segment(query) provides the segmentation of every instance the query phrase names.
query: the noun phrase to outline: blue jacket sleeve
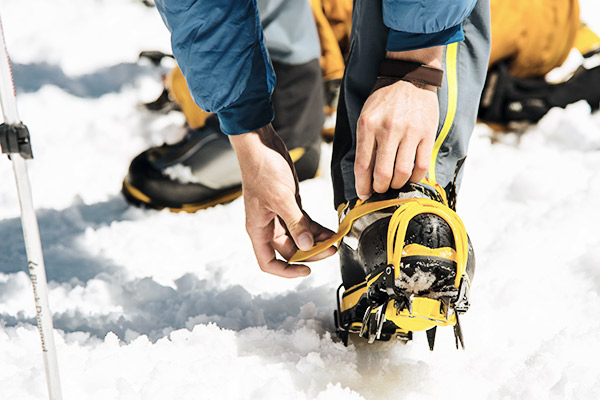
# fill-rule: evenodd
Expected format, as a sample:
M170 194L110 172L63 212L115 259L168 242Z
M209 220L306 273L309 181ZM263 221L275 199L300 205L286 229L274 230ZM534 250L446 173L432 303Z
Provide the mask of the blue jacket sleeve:
M275 75L264 43L263 34L257 9L256 0L156 0L156 6L164 22L171 33L171 41L173 53L185 77L192 96L197 104L206 111L217 113L221 124L221 130L227 134L238 134L255 130L266 125L272 121L273 115L271 96L275 83Z
M383 0L383 17L385 25L390 28L386 47L386 51L404 51L449 44L458 41L465 40L462 28L462 23L470 14L478 0Z

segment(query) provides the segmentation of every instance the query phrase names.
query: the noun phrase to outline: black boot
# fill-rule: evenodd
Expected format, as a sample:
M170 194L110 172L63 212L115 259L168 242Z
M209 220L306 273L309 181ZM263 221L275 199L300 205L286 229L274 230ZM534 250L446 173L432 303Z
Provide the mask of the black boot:
M126 198L133 204L158 209L167 208L173 211L194 212L198 210L231 201L241 195L241 175L236 156L227 136L220 132L217 116L210 116L204 127L196 130L190 130L182 140L174 144L151 148L138 155L130 165L128 174L124 180L122 191ZM317 174L320 156L320 139L310 146L297 148L290 150L300 180L312 178Z
M158 209L168 208L174 211L194 211L230 201L241 195L241 176L236 156L227 136L220 132L218 118L213 114L206 121L204 126L195 130L189 130L186 136L178 143L151 148L143 152L134 159L124 180L122 192L131 203ZM275 114L273 126L288 148L300 180L312 178L317 174L320 159L321 131L324 119L323 107L323 89L318 59L301 65L273 64L278 78L277 85L272 97Z

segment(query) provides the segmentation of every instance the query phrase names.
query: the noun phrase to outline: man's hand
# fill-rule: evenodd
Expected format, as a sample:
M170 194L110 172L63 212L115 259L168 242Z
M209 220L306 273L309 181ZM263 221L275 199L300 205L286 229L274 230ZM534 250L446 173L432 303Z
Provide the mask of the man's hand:
M246 219L246 227L260 268L266 272L288 278L307 276L310 272L310 268L304 265L290 264L277 258L276 251L287 260L299 249L308 250L312 247L315 241L321 241L331 236L333 233L312 220L302 209L298 189L298 182L293 164L285 146L272 127L269 125L257 131L229 137L237 155L241 170ZM334 247L308 260L313 261L327 257L335 253Z
M401 188L407 181L418 182L427 174L439 119L439 109L436 91L429 87L405 81L399 81L391 85L381 88L373 92L364 104L357 126L357 145L354 169L356 190L359 198L365 200L369 198L373 192L384 193L390 188ZM387 53L387 57L420 62L440 69L442 51L440 47L398 53Z

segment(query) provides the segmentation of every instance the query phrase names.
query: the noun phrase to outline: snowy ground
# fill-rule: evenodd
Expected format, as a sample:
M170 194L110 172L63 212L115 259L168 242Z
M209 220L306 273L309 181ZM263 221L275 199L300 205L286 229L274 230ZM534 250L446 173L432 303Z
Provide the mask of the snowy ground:
M156 11L135 0L3 0L0 10L16 79L20 115L31 131L35 160L28 163L44 246L64 399L386 399L593 399L600 395L600 368L596 359L600 351L600 212L600 114L591 115L585 103L553 111L536 127L522 135L508 134L493 144L486 126L476 127L458 208L477 250L478 268L472 292L472 310L462 319L467 351L456 351L450 328L439 331L434 353L428 350L424 333L408 344L385 343L368 346L358 343L345 348L333 335L332 313L339 276L335 258L316 264L309 279L288 281L259 272L243 228L243 204L240 200L190 215L135 209L120 197L120 186L131 158L147 147L181 136L182 117L176 113L158 117L139 109L138 102L152 99L161 91L152 67L136 63L139 50L157 49L169 52L168 35ZM0 399L41 399L47 397L40 347L20 225L18 205L10 161L0 160L0 387ZM324 156L322 176L300 186L308 213L331 228L336 229L326 160ZM599 4L591 0L583 2L583 17L598 30Z

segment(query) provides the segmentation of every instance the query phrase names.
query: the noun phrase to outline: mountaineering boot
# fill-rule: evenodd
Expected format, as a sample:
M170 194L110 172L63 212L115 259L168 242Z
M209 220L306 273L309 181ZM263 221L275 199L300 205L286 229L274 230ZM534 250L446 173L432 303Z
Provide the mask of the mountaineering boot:
M454 326L457 343L463 344L458 315L468 309L468 294L475 267L474 253L463 225L455 212L448 207L445 191L439 186L426 180L420 184L408 184L400 190L391 190L382 195L377 194L367 201L348 204L341 214L346 218L355 219L350 230L339 245L340 261L344 291L336 316L340 337L346 342L348 333L357 333L371 343L375 340L388 340L394 335L403 340L411 340L413 331L426 330L430 347L432 351L437 326Z
M151 148L141 153L131 162L128 173L124 180L122 191L127 200L135 205L159 209L167 208L173 211L181 211L192 212L233 200L241 195L241 175L236 155L227 136L220 132L217 116L209 116L204 127L194 130L190 130L182 140L174 144ZM290 153L300 180L312 178L317 174L320 156L320 139L308 146L291 149Z
M345 290L341 298L336 317L339 335L346 342L348 333L357 333L371 343L375 340L388 340L394 335L403 340L411 340L413 331L426 330L430 347L432 351L437 326L455 326L457 343L463 344L458 315L467 310L469 289L475 267L474 253L463 225L454 211L449 208L445 192L440 186L425 180L420 184L408 184L400 190L391 190L384 194L377 194L367 201L347 205L341 215L355 219L350 230L340 243L339 249L343 286Z
M437 326L454 326L457 348L460 343L464 348L458 315L467 311L469 290L475 267L474 253L462 221L449 206L445 189L425 178L420 184L408 184L399 190L391 190L384 194L375 194L367 201L356 200L342 206L340 210L340 226L336 235L307 252L299 252L290 261L300 261L308 258L337 242L343 283L338 290L335 318L338 335L347 344L349 334L355 333L369 341L388 340L394 336L402 340L411 340L413 331L426 331L430 347L432 350Z
M179 67L172 69L164 80L170 96L180 108L186 119L187 135L177 143L153 147L141 153L131 162L128 173L123 182L122 191L127 200L136 205L159 209L167 208L173 211L184 211L191 212L230 201L241 195L241 176L236 155L226 135L221 132L217 116L206 112L195 104ZM304 64L290 65L272 62L277 76L277 84L271 97L276 117L271 124L286 145L294 162L299 180L305 180L316 176L320 160L321 134L324 118L324 98L320 67L317 59Z

